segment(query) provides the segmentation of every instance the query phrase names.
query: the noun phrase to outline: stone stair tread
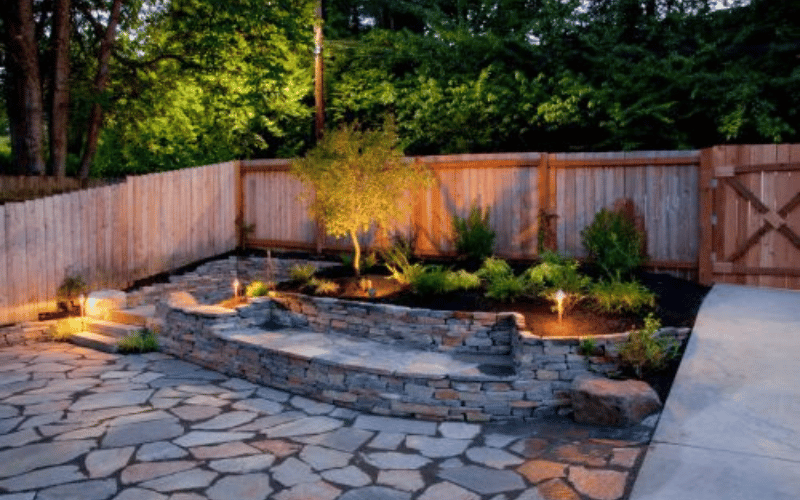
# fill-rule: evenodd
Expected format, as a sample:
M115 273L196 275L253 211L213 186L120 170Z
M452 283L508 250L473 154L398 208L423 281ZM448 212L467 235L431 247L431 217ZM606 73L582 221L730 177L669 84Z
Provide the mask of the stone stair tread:
M111 337L121 338L129 334L133 333L142 329L142 325L133 325L118 323L113 321L90 318L87 318L85 328L90 332Z
M516 378L513 368L513 359L508 355L474 355L458 353L424 351L400 345L394 345L344 334L322 333L290 328L270 331L255 329L225 330L218 332L219 337L265 348L306 360L311 359L323 363L348 367L380 374L435 379L451 378L466 381L510 381Z
M149 320L155 319L155 305L145 305L136 307L111 311L109 312L110 320L117 323L133 325L141 327L146 326Z
M93 349L104 352L115 353L118 351L118 339L113 337L108 336L87 331L81 331L70 336L69 341L74 344L79 346Z

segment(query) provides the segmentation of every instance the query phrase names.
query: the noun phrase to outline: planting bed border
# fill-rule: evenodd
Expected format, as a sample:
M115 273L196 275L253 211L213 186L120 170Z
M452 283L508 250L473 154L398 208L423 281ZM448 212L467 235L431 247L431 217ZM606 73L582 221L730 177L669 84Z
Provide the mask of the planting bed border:
M529 419L570 410L570 387L577 376L592 373L609 376L619 370L618 350L628 337L628 332L594 338L595 353L581 353L581 337L538 337L526 330L523 316L516 313L497 313L437 311L277 292L269 298L254 299L234 310L199 304L187 293L173 294L158 306L158 313L166 319L160 342L163 351L221 372L342 406L383 415L406 416L438 420L494 421ZM277 327L276 336L284 329L347 337L369 344L387 345L386 350L400 351L411 356L430 351L447 359L470 354L514 366L513 375L434 373L424 370L394 370L293 349L285 350L263 342L249 340L243 332L267 334L270 325ZM664 327L657 333L684 343L690 332L689 328Z

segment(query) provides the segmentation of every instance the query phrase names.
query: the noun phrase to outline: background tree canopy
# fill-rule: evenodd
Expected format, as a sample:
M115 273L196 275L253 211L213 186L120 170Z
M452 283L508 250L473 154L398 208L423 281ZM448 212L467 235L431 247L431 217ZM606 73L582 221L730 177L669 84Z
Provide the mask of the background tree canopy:
M800 4L793 2L729 0L727 9L716 9L714 0L325 0L327 120L330 129L345 121L368 126L383 124L387 114L395 117L401 142L407 154L515 151L566 151L697 148L726 143L797 142L800 104ZM157 171L246 157L290 157L300 155L313 145L313 31L315 0L279 0L267 3L250 0L143 0L124 2L110 56L107 86L99 91L96 83L103 35L113 11L114 0L72 0L68 3L71 23L67 173L75 173L86 150L91 107L100 106L104 115L90 174L104 176ZM31 5L42 77L39 87L44 105L43 130L51 126L50 100L55 87L56 7L65 0L9 0L16 5ZM8 35L18 28L11 13L3 16L2 74L6 113L0 113L0 126L16 131L20 105L13 92L17 48ZM10 172L12 152L0 142L0 168ZM43 132L43 143L53 149L51 136Z

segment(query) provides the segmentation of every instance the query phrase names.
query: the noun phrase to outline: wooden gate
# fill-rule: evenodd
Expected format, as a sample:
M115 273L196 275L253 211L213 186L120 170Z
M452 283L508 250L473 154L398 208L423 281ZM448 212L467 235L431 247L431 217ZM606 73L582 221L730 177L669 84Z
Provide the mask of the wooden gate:
M699 268L700 281L706 284L718 282L800 289L800 145L744 145L740 146L719 146L704 150L701 155L700 199L701 209Z

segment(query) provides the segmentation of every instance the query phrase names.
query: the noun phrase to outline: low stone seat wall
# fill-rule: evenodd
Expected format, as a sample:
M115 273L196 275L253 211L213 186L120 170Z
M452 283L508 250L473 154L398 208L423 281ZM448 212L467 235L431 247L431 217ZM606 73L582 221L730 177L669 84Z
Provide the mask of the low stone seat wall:
M591 373L608 375L619 369L615 354L628 335L622 334L595 339L596 352L581 353L580 338L541 338L526 332L523 317L513 313L461 313L407 308L283 294L273 298L258 298L234 310L197 304L189 294L181 293L158 305L157 312L166 321L160 340L164 351L215 370L327 402L384 415L476 421L529 419L557 412L569 411L571 383L576 377ZM481 349L468 345L471 335L485 334L492 339L492 331L497 338L508 336L508 346L502 349ZM690 330L666 328L660 333L684 342ZM457 345L446 345L444 339L459 338Z

